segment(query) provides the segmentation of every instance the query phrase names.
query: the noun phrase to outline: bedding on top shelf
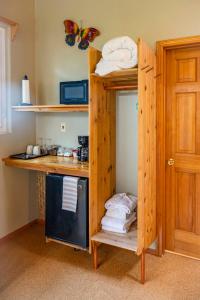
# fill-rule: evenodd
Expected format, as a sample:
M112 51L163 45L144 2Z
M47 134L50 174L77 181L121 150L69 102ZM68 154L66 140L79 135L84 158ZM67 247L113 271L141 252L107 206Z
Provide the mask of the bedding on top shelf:
M114 71L118 71L122 69L126 69L135 67L137 65L138 61L138 54L137 45L130 37L126 36L116 38L112 39L106 43L103 47L102 52L102 57L96 67L95 73L101 76L103 76L108 74Z

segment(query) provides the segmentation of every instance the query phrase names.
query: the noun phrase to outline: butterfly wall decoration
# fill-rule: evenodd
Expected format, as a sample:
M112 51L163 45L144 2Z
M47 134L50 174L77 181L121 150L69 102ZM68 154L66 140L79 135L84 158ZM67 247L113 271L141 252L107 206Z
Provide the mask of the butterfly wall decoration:
M83 28L81 23L80 29L79 26L73 21L69 20L65 20L64 23L66 36L65 39L66 44L70 46L74 46L77 40L78 44L78 48L82 50L86 50L88 47L90 42L93 42L96 37L100 35L100 31L95 28L91 27L87 28Z

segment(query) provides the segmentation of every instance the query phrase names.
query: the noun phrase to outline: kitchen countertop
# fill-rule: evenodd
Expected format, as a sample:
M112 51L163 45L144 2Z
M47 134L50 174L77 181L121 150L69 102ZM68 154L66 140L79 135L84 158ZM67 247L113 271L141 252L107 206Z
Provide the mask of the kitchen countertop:
M4 161L4 162L6 166L15 167L23 169L34 170L43 172L48 173L55 173L59 174L76 176L85 177L89 177L89 165L86 161L86 163L82 163L71 157L70 158L66 157L53 156L47 155L49 156L45 156L37 158L26 160L18 159L14 159L9 157L1 159Z

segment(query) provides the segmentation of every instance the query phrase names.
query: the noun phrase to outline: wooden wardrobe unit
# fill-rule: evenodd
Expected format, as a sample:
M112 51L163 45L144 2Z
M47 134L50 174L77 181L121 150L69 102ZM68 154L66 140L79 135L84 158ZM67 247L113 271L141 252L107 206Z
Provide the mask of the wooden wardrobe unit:
M108 244L129 250L134 252L142 257L141 282L145 280L144 272L145 262L144 264L145 251L152 243L156 238L156 97L155 93L156 87L156 59L154 53L143 40L138 39L138 68L117 71L102 77L95 74L95 68L101 57L101 52L93 48L89 48L89 70L90 92L89 114L90 132L90 161L89 170L90 186L89 197L90 201L89 206L89 217L90 243L90 252L93 250L95 268L97 265L97 248L100 243ZM138 198L137 221L137 228L133 228L129 233L121 235L108 233L101 231L101 220L105 213L104 203L115 193L116 185L116 91L121 90L138 90Z

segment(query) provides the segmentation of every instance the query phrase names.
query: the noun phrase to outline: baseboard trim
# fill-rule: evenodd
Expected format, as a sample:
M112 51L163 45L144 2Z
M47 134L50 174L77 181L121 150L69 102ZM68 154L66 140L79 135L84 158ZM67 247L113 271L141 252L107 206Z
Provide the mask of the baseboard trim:
M188 255L181 253L168 250L165 250L166 253L168 253L180 256L191 259L200 261L200 258Z
M39 225L45 225L45 220L43 219L38 219L37 222Z
M34 225L38 223L38 221L40 220L36 219L34 220L12 232L1 238L0 239L0 245L8 240L12 239L13 238L21 232Z

